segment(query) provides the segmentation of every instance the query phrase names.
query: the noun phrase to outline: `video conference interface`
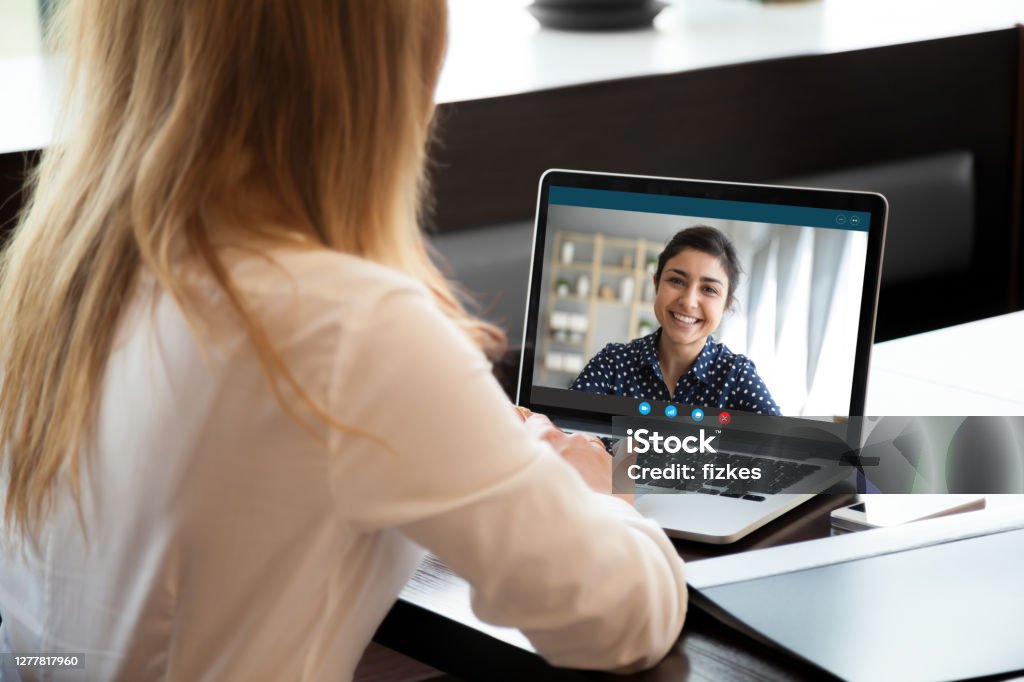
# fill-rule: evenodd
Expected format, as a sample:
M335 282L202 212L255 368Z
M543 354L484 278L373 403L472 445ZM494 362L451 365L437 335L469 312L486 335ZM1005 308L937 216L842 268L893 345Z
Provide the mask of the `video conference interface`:
M791 416L849 415L868 246L869 213L863 212L555 186L549 190L531 393L531 403L606 414L662 416L745 413Z

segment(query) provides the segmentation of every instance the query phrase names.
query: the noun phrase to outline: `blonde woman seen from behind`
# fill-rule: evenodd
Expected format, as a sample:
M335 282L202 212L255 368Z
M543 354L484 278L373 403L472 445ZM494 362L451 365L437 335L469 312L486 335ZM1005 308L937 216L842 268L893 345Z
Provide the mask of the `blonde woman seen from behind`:
M473 610L486 621L521 628L545 658L559 666L630 670L653 664L672 646L684 619L686 596L681 563L661 530L611 494L608 455L583 438L564 436L541 417L518 418L491 376L487 356L502 352L501 333L466 313L430 259L417 223L434 90L444 53L446 9L440 0L183 0L68 0L57 23L69 61L73 118L40 164L30 205L0 263L0 653L84 653L86 680L347 680L374 631L427 548L473 585ZM0 678L35 679L41 670L0 670Z

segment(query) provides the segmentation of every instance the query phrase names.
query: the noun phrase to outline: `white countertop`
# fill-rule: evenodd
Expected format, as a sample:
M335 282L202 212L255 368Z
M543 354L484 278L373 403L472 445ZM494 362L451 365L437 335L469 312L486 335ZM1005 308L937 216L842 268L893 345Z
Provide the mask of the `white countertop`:
M749 0L674 0L658 18L654 29L613 33L578 33L542 29L525 10L527 0L449 0L451 12L450 48L437 93L438 102L462 101L618 78L689 70L787 56L830 53L1011 27L1024 19L1024 3L1019 0L803 0L767 4ZM0 153L43 147L50 141L60 70L43 56L0 59Z
M639 75L666 73L788 56L839 52L1007 28L1024 21L1024 3L1019 0L801 0L779 3L763 3L752 0L673 0L656 20L655 29L610 33L580 33L542 29L525 10L526 0L451 0L451 31L449 57L438 90L438 101L459 101Z
M1024 312L1017 312L903 338L875 345L872 352L866 408L868 415L935 416L1003 416L1024 415Z
M60 73L60 61L52 57L28 56L0 60L0 91L2 99L0 106L0 153L42 148L49 144L59 103Z

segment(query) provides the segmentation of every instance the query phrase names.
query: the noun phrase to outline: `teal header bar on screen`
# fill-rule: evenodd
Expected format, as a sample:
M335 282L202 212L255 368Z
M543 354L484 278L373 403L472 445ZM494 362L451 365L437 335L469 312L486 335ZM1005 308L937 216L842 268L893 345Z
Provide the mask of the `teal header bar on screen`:
M654 194L557 186L551 186L549 192L550 204L729 220L862 231L868 231L871 213L784 205L684 197Z

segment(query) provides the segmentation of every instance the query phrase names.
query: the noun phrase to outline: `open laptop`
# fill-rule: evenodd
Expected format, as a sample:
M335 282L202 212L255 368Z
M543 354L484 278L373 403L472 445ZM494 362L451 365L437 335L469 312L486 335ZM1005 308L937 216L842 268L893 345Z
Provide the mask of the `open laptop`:
M638 510L660 522L669 535L709 543L732 543L853 472L850 459L860 441L848 416L863 414L887 212L886 200L878 194L557 170L549 170L540 183L517 403L548 415L560 428L600 435L625 462ZM677 310L665 301L665 276L654 286L659 257L667 242L681 230L694 227L712 228L733 244L740 266L732 309L725 312L692 371L682 376L674 391L664 384L661 334L675 339L677 330L658 323ZM651 433L677 448L651 454ZM724 281L707 287L707 294L725 295Z

